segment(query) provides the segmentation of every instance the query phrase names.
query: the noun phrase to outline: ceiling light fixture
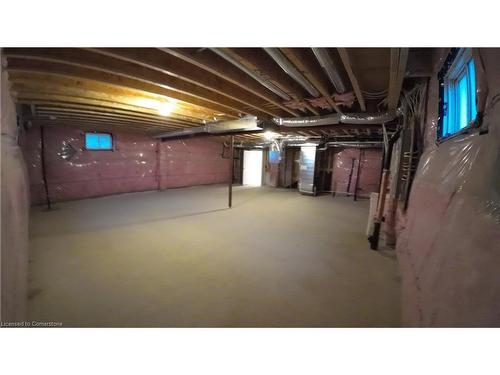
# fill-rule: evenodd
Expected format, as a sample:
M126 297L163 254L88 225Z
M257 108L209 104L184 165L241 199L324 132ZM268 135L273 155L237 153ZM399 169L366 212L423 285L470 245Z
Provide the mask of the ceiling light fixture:
M278 136L278 134L271 131L265 131L263 135L266 140L272 140Z
M170 101L169 102L165 102L159 103L158 107L157 108L159 114L163 116L169 116L175 107L177 103Z

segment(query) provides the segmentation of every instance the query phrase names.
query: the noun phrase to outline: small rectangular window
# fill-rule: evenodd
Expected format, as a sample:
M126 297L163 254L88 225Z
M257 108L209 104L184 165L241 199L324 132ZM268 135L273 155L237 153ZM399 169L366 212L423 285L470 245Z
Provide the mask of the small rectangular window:
M476 81L474 63L470 49L453 49L446 60L442 70L439 74L440 88L440 108L439 129L438 138L443 139L455 134L468 127L475 121L477 115L476 100Z
M111 134L105 133L85 133L85 148L88 150L112 150L113 147L113 143Z

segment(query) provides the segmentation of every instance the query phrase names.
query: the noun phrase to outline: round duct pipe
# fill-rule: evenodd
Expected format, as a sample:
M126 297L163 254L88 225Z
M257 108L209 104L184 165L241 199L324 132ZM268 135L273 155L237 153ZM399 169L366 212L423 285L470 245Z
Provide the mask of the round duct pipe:
M336 113L323 116L316 116L297 118L274 118L273 120L278 126L289 127L309 127L331 125L343 123L344 124L355 124L366 125L371 124L373 125L386 123L395 119L398 115L400 111L388 111L390 112L376 113L350 113L340 114Z

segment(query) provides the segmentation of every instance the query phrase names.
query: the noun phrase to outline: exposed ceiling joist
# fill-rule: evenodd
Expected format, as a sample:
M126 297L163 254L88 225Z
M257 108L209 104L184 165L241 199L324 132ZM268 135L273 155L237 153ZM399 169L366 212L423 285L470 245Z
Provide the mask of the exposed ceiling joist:
M157 127L143 126L136 126L121 122L117 124L104 123L93 120L85 120L70 118L72 119L58 119L54 120L42 118L36 118L31 120L31 124L37 124L47 126L67 126L77 128L82 130L99 131L107 131L111 132L119 130L125 132L146 134L147 135L152 135L156 134L160 131L164 131L168 130L167 128L163 129L158 129Z
M347 91L341 76L340 75L337 68L334 63L329 53L328 49L322 48L312 48L314 54L318 60L320 64L327 74L330 80L339 94L341 94Z
M310 58L307 54L307 49L299 48L282 48L282 50L285 55L306 77L319 91L326 99L330 105L336 112L341 113L340 109L334 102L331 97L328 87L320 73Z
M170 130L174 130L179 129L179 125L165 124L154 124L146 122L138 122L133 120L113 119L107 119L102 117L96 116L74 114L54 113L40 113L36 118L45 118L50 120L69 121L73 120L78 121L82 120L96 123L103 124L114 125L118 127L138 128L139 129L142 127L149 129L154 129L159 131Z
M274 61L271 57L264 52L262 54L258 49L250 48L241 48L239 49L223 49L223 51L228 53L240 63L246 66L246 67L267 77L275 84L282 88L291 97L296 100L300 100L307 96L307 92L296 82L287 75ZM305 102L304 104L307 109L315 115L319 115L319 112L313 107L309 103Z
M298 113L283 105L280 97L266 87L259 83L255 78L222 57L217 49L205 49L201 51L194 48L161 48L162 51L173 55L183 60L199 67L228 81L256 95L287 112L295 116L299 116Z
M12 56L41 59L52 62L54 61L65 64L70 64L79 67L97 70L108 73L129 78L138 78L145 81L159 85L168 89L199 98L233 110L237 113L252 114L246 106L242 103L229 97L207 89L176 77L126 61L90 51L77 49L65 49L58 48L49 50L41 49L6 49L4 53L7 57ZM267 117L269 114L259 111L256 111L260 117Z
M147 68L152 69L167 75L179 78L192 84L228 97L269 116L281 116L282 113L265 108L265 103L262 99L242 90L237 86L195 66L196 65L187 64L183 61L172 55L162 53L157 49L143 49L139 50L132 48L110 48L106 49L91 49L91 51L139 65Z
M96 119L111 120L122 121L141 124L150 124L160 126L170 126L174 128L178 128L185 127L185 125L180 124L167 121L162 122L146 119L138 119L134 117L129 117L100 112L83 111L79 110L75 110L63 108L38 107L38 116L46 115L58 117L65 116L69 116L91 118Z
M55 61L15 57L8 60L8 72L38 73L49 76L71 77L102 82L122 87L126 87L164 96L173 99L191 103L194 105L216 112L229 117L238 118L238 111L216 103L170 89L160 84L135 77L128 77L124 75L119 75L95 69L81 67L66 63Z
M49 93L45 93L37 91L21 91L17 92L13 89L13 95L17 102L29 103L38 101L53 102L75 103L100 107L107 107L154 115L158 113L155 110L131 105L118 102L101 100L94 98L73 96L69 95ZM186 125L193 124L203 123L203 121L185 121ZM172 120L178 120L177 118Z
M310 95L317 98L320 94L319 92L295 66L295 65L288 60L282 53L278 48L263 48L273 59L286 73L303 87Z
M123 115L123 116L137 119L141 119L145 121L150 121L167 122L177 124L181 124L187 126L191 125L191 123L180 120L169 118L168 119L164 117L128 109L118 109L114 107L90 104L76 104L78 103L60 101L31 99L30 100L16 99L19 104L35 105L38 108L43 108L48 109L48 108L61 110L62 109L70 109L95 112L105 115L110 114Z
M361 110L380 111L377 106L390 90L390 108L397 104L403 81L408 53L398 49L392 51L388 49L363 48L350 50L348 54L344 49L314 49L318 58L311 48L234 48L227 49L163 48L88 48L5 48L2 52L5 57L11 90L24 118L56 125L76 124L90 128L105 128L148 133L201 126L208 123L238 119L246 115L253 115L266 122L272 117L323 115L334 110L340 113L339 106L351 106L357 96ZM282 131L276 130L279 134L295 134L299 131L309 135L342 134L343 128L336 125L335 129L303 128ZM381 132L376 128L365 129L357 125L344 136L355 137L356 131L362 136L378 136ZM332 80L332 65L341 82L349 92L339 93ZM245 134L246 139L263 139L257 134ZM422 66L414 63L406 69ZM425 56L425 51L418 52L417 56Z
M126 88L96 81L78 79L78 78L36 73L11 72L10 75L13 85L36 88L43 92L49 91L55 93L73 94L77 96L90 96L106 100L110 98L111 100L123 98L123 102L129 104L158 110L158 106L164 103L175 103L170 112L168 117L186 116L201 120L215 117L225 117L214 111L187 103L179 101L174 101L170 98L138 90Z
M366 111L366 105L360 87L359 83L353 71L349 56L346 48L337 48L345 69L348 75L350 80L357 99L361 110L364 112Z
M390 76L389 82L388 103L388 110L395 110L398 104L401 92L407 64L409 48L391 48Z

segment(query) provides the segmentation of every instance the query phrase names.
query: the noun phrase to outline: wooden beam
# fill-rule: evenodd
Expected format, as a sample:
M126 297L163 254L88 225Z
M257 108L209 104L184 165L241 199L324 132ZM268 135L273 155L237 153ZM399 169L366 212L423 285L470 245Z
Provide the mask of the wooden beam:
M75 122L80 122L85 121L91 123L95 123L106 124L118 127L118 128L127 127L141 129L149 129L154 130L159 129L164 131L175 130L179 130L179 125L158 124L144 123L140 123L133 121L126 121L120 120L108 119L86 115L77 115L69 114L69 115L58 113L41 113L36 117L31 120L36 120L40 119L56 121L64 121L68 123Z
M274 84L280 87L290 96L296 100L300 100L308 96L307 92L297 83L286 74L274 61L269 55L260 49L256 48L234 48L223 50L235 58L241 63L251 69L270 78ZM319 115L317 110L307 103L306 105L308 110L314 114Z
M314 55L313 58L307 53L308 49L300 48L281 48L281 50L284 54L298 69L321 94L321 95L325 97L330 105L337 113L341 113L339 108L332 99L322 73L315 64Z
M388 100L388 110L396 110L401 92L406 68L408 58L408 54L409 48L391 48L390 75L389 83Z
M118 102L100 100L92 98L81 97L64 95L65 94L44 93L29 91L21 91L15 92L14 90L13 94L17 102L29 103L39 101L61 102L108 107L118 109L133 111L149 114L157 114L157 111L151 109L139 107ZM199 125L203 123L202 121L188 121L188 123Z
M346 48L337 48L342 61L350 80L355 94L361 109L364 113L366 110L366 105L360 88L359 83L353 71L349 56Z
M56 119L52 119L47 117L39 117L35 120L49 121L63 123L66 125L73 125L78 127L79 125L84 124L90 127L103 126L107 126L115 131L121 131L126 129L130 130L139 131L163 132L175 130L175 128L160 126L154 126L147 125L147 126L121 122L119 123L92 119L82 118L57 117Z
M188 127L187 125L183 125L170 123L157 123L135 119L127 118L118 118L110 116L105 115L95 114L76 112L68 112L61 110L40 110L37 116L49 117L51 116L59 118L67 118L72 119L83 118L97 120L107 121L117 123L126 123L142 125L148 125L160 127L166 127L176 129Z
M139 90L172 98L198 106L207 110L217 112L218 114L233 118L238 118L238 111L234 109L206 100L170 89L160 84L139 78L116 74L90 68L83 67L51 60L25 57L9 57L8 62L8 72L38 73L48 76L55 76L70 77L103 82L121 87L125 87Z
M9 57L16 56L31 58L42 59L46 61L53 61L91 69L95 69L116 75L142 79L185 94L193 96L225 106L234 110L240 113L256 115L263 118L269 117L269 113L253 110L239 101L230 98L217 92L209 90L205 88L174 76L163 74L157 70L149 69L145 67L134 63L85 50L66 48L44 49L17 49L9 48L1 52Z
M149 113L158 114L158 110L155 103L150 103L148 99L137 97L130 97L123 95L114 95L96 91L83 90L77 87L70 87L64 88L57 86L38 84L32 82L28 84L24 82L17 81L11 84L12 92L25 93L31 93L35 95L54 95L65 96L69 102L73 101L78 102L79 99L90 100L95 100L104 103L113 103L127 105L128 107L136 108L137 111L143 111ZM204 120L209 121L213 119L208 116L202 118L184 114L172 113L164 118L171 118L196 123L203 123Z
M165 122L165 117L159 120L158 116L150 115L144 113L120 109L84 104L69 103L60 101L40 100L28 99L30 100L16 99L17 104L34 104L38 106L45 106L42 108L57 109L55 110L66 109L74 109L93 110L98 113L105 115L106 114L120 114L128 116L132 118L148 121L160 121ZM168 123L183 125L192 127L193 123L169 118ZM199 126L199 124L195 124L195 126Z
M113 115L138 119L142 119L146 121L159 122L166 122L167 118L156 115L151 115L140 112L137 112L106 107L101 107L90 105L70 103L60 102L43 101L33 100L31 103L41 109L76 110L74 111L91 112L102 114ZM188 125L192 123L184 121L169 118L167 122Z
M113 122L82 118L73 118L63 117L51 118L43 116L44 117L38 117L31 120L33 122L54 123L67 125L78 126L84 124L90 127L95 126L107 126L111 129L118 131L125 129L131 129L137 131L165 131L174 130L173 128L153 126L149 125L139 125L123 122Z
M41 106L36 107L40 113L62 113L80 115L88 115L97 116L103 118L108 118L128 120L145 123L152 123L161 125L168 124L172 124L178 127L183 126L188 126L187 124L179 123L174 122L166 120L160 120L140 117L132 115L128 115L112 113L104 111L97 111L93 110L85 109L59 107Z
M64 120L59 120L41 119L37 118L32 120L32 123L36 125L53 126L58 126L71 127L76 128L80 130L99 131L107 131L112 132L116 131L142 134L153 135L159 134L165 130L152 129L143 127L129 127L123 124L120 126L103 124L95 121L77 120L68 121Z
M193 65L188 64L172 55L162 53L158 50L153 48L143 48L139 49L131 48L106 48L102 49L89 49L93 52L98 53L145 67L183 80L228 97L256 110L267 114L271 116L279 116L283 113L269 110L265 108L265 102L260 98L241 90L239 87L227 81L223 81L218 77Z
M172 55L222 78L258 96L279 108L298 118L298 113L287 107L282 104L282 99L260 84L254 79L241 70L219 56L215 53L208 49L200 50L196 48L159 48L164 52Z
M45 93L52 89L55 92L73 93L78 92L93 93L98 96L103 97L113 96L126 98L134 103L143 103L153 109L157 109L163 103L175 103L172 109L171 117L176 117L177 115L195 118L202 120L211 120L215 116L225 118L213 111L187 103L175 100L171 98L142 91L133 89L125 88L96 81L86 80L54 75L47 75L43 73L34 73L12 72L9 75L10 82L14 85L19 84L23 84L29 87L36 87L41 88Z

